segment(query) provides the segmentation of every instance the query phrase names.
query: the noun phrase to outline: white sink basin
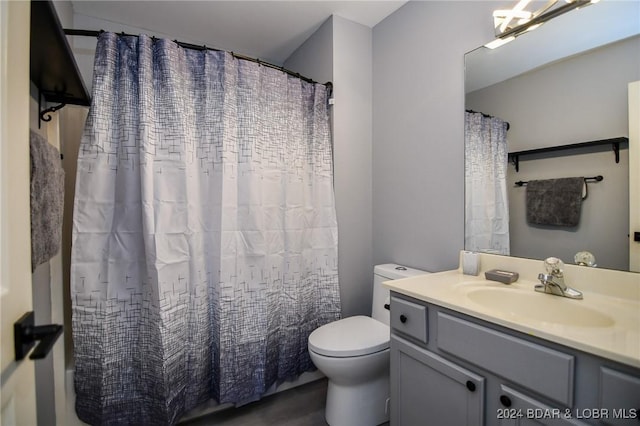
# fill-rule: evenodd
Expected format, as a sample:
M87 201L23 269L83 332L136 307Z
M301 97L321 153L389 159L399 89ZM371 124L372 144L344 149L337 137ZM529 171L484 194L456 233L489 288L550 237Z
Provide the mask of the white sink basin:
M585 306L583 300L574 300L562 297L522 289L489 287L477 287L466 292L468 299L474 303L495 311L502 312L514 317L526 318L544 323L578 327L595 327L600 328L613 326L615 322L609 315Z

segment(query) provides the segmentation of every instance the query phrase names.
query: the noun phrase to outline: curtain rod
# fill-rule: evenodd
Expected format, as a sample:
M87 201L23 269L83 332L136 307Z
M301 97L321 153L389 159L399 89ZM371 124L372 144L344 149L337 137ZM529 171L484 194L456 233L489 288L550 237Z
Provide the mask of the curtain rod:
M235 58L257 63L270 68L279 70L287 74L300 79L306 82L315 84L317 82L309 78L303 76L298 73L277 65L273 64L254 58L232 52L228 52ZM82 36L97 37L104 33L104 30L99 30L63 29L64 33L69 36ZM187 49L198 50L225 51L222 49L213 48L205 45L197 45L176 40L172 41L179 46ZM333 88L332 82L327 82L323 84L328 88L330 96ZM124 32L116 33L116 34L122 36L128 36L139 37L135 34L129 34ZM152 40L156 40L159 38L152 36Z
M472 113L477 113L482 115L483 117L488 118L500 118L491 115L476 111L469 109L465 109L465 112ZM505 121L507 127L507 131L510 130L510 123Z

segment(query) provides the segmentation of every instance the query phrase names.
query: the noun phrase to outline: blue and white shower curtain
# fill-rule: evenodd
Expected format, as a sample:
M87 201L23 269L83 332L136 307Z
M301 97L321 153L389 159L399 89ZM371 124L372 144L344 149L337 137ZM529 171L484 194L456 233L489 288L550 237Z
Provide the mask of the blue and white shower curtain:
M487 117L481 113L465 111L465 250L510 255L509 210L506 182L508 161L507 132L507 122L497 117Z
M81 420L93 424L173 425L184 412L213 397L219 402L241 404L257 399L272 385L314 368L307 353L307 338L312 330L341 316L337 272L337 230L332 179L332 158L326 88L222 52L183 49L171 41L104 33L99 37L94 68L93 100L80 147L73 228L72 291L76 410Z

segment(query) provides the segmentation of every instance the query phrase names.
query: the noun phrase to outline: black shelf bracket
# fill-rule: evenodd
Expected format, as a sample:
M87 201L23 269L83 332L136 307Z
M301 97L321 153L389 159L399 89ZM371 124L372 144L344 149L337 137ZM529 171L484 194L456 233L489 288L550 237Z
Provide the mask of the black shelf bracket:
M39 342L33 352L28 359L44 359L48 355L59 336L62 334L63 326L54 324L50 325L34 326L34 312L31 311L24 314L18 321L14 323L14 338L15 360L18 361L24 359L35 345Z
M45 102L47 98L60 99L64 99L64 94L46 94L39 90L38 98L39 110L39 116L38 127L40 130L42 121L47 122L51 121L52 119L51 113L53 113L61 109L66 106L66 101L58 101L61 102L57 105L53 106L43 109L43 105L42 99L44 95L45 99Z
M607 139L571 144L554 146L543 148L528 150L513 152L508 153L508 161L514 166L517 173L519 170L520 157L524 156L555 152L559 152L558 155L568 155L570 154L560 152L570 150L592 148L606 145L610 145L615 155L615 162L619 164L620 158L620 145L625 143L628 144L628 137L619 137L615 138Z
M38 88L39 96L39 128L42 121L51 121L51 113L57 111L66 105L77 105L90 106L91 101L73 54L61 25L54 6L51 0L31 1L30 42L30 81ZM58 105L44 109L44 102Z
M615 156L615 162L619 164L620 158L619 152L620 148L620 142L618 141L616 141L612 143L612 148L614 152Z
M48 108L40 112L40 120L43 121L47 122L51 121L52 117L50 114L59 110L63 108L63 107L67 105L65 103L61 103L61 104L54 106Z
M516 173L517 172L519 172L519 154L509 154L509 158L512 164L514 165Z

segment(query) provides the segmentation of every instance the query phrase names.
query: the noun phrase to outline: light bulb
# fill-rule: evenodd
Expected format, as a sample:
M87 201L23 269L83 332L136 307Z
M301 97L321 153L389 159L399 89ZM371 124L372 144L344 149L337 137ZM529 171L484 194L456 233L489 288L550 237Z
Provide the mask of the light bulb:
M503 39L502 38L498 38L491 42L484 45L486 47L490 49L494 49L499 47L512 41L515 39L515 36L511 36Z

